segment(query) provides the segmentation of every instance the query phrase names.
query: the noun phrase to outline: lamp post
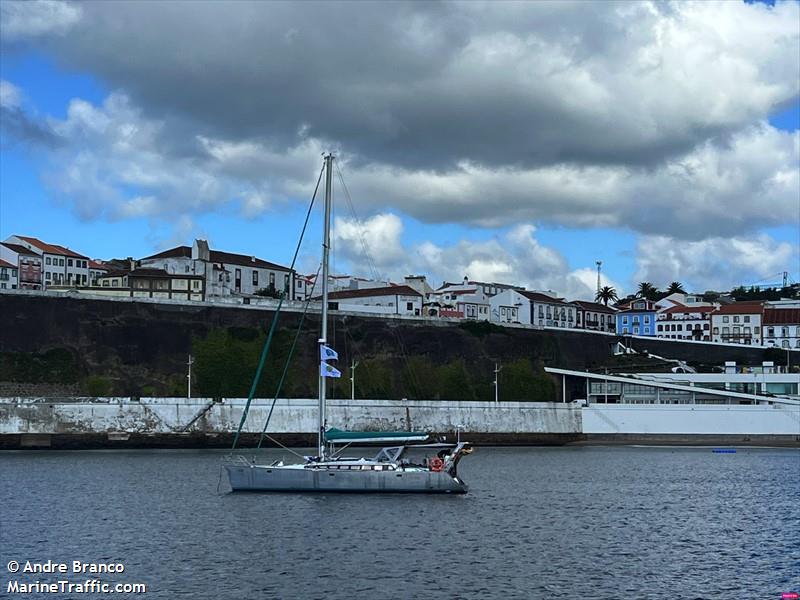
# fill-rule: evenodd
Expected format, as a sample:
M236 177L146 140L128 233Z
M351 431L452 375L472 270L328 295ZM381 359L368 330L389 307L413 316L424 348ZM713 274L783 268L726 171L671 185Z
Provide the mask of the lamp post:
M355 361L351 364L350 370L351 372L350 380L351 384L351 400L354 400L355 394L355 377L354 379L355 370L359 363Z
M187 398L191 398L192 370L192 366L194 361L190 353L189 358L187 363L188 369L187 379L188 383L187 390Z
M495 390L495 403L499 403L499 381L498 374L503 368L496 363L494 371L495 377L493 383Z

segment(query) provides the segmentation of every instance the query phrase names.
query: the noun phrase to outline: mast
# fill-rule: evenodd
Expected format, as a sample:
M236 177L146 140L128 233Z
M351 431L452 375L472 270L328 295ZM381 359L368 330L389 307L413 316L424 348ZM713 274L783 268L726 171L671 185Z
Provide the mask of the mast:
M325 172L324 226L323 245L322 278L322 295L321 330L318 357L321 361L322 354L321 350L327 343L328 288L329 272L330 228L332 195L332 169L334 156L330 153L325 156ZM326 379L319 370L319 420L318 443L318 456L323 460L325 456L326 399Z

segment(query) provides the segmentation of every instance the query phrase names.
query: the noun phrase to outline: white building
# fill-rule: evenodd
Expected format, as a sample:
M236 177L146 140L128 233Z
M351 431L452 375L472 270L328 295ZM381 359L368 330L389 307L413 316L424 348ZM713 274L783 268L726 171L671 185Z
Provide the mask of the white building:
M163 269L171 274L198 275L203 277L206 296L251 295L259 293L276 294L285 290L293 300L295 287L293 272L288 268L256 257L221 251L210 250L207 241L197 239L192 246L179 246L138 260L139 266Z
M100 277L105 276L110 270L103 264L97 261L89 260L89 285L94 286L98 285L98 281Z
M6 242L20 245L42 257L43 285L44 290L52 286L84 286L89 284L89 270L88 266L89 258L70 249L56 244L50 244L33 237L13 235L8 238Z
M616 310L613 308L600 303L578 300L571 303L576 306L576 326L583 329L608 332L615 332L615 318Z
M656 314L656 337L670 339L688 340L711 341L711 315L717 308L713 306L695 306L675 305Z
M490 320L490 311L491 305L488 297L479 286L470 283L466 281L461 284L449 284L438 289L428 295L428 300L431 305L438 304L439 310L439 316L446 316L476 320Z
M507 289L490 298L491 320L497 322L515 322L546 327L555 327L572 328L576 327L577 317L577 306L547 293L513 289Z
M0 243L0 258L17 267L18 289L27 289L38 290L42 289L43 282L42 265L42 257L38 254L21 245L8 242Z
M716 305L713 303L704 301L702 295L690 294L677 292L669 295L663 298L656 303L656 307L659 312L664 311L676 306L681 306L698 307L703 306L707 307Z
M768 303L763 314L763 345L787 349L800 349L800 308L794 308L790 305L786 308L777 303L779 307L774 307L772 303Z
M18 289L18 270L17 266L0 258L0 289Z
M712 342L733 343L749 345L762 345L762 321L764 309L763 303L759 301L739 302L722 306L711 314Z
M407 285L378 288L370 288L338 291L329 293L329 309L334 310L356 312L363 312L376 314L421 316L423 299L421 294ZM314 299L321 299L319 296Z
M491 297L508 290L514 290L521 291L526 289L522 286L518 286L493 282L483 282L470 280L465 276L461 283L443 282L442 286L439 289L445 288L450 286L463 285L468 285L478 289L481 292L488 297Z

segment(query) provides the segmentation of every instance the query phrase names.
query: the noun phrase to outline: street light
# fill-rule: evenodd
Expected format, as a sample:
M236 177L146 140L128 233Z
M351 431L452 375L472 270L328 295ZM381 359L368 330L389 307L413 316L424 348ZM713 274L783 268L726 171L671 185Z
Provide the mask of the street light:
M495 390L495 402L498 403L499 401L499 385L498 374L503 368L496 363L494 371L495 377L493 383Z
M350 369L351 373L350 379L351 385L351 400L354 400L354 394L355 396L354 389L355 391L354 382L355 381L354 376L356 367L360 364L358 362L354 361L351 365Z

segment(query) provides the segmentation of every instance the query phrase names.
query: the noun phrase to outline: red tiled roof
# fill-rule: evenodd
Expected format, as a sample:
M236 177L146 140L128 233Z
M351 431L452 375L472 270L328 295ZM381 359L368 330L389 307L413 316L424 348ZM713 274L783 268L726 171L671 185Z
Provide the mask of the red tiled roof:
M763 320L763 324L800 324L800 309L788 309L768 308L764 310Z
M108 271L108 267L101 263L90 259L88 264L90 269Z
M529 299L538 302L546 302L558 304L566 304L563 298L555 298L542 293L532 292L525 290L515 290L520 294Z
M18 254L29 256L40 256L26 247L21 245L7 242L0 242L3 245Z
M38 248L44 252L51 254L60 255L83 259L87 259L89 258L76 252L66 247L55 244L48 244L34 237L16 236L20 239Z
M290 271L288 267L283 266L260 259L255 257L215 250L210 250L209 253L210 262L223 263L285 271ZM192 254L192 248L188 246L179 246L144 258L143 260L167 258L191 258Z
M10 263L0 258L0 267L4 267L8 268L17 269L17 266Z
M763 303L759 301L750 301L748 302L737 302L730 304L721 306L714 314L759 314L763 313L764 309Z
M715 311L717 307L711 306L700 306L694 307L682 305L674 306L662 312L664 314L687 313L709 313Z
M612 308L600 303L594 302L579 300L571 302L586 310L597 312L603 312L612 314L618 312Z
M397 286L378 288L372 288L353 290L345 290L329 293L329 300L343 299L348 298L357 298L381 296L393 296L397 295L412 296L423 296L419 292L408 286ZM314 299L321 299L320 295Z

